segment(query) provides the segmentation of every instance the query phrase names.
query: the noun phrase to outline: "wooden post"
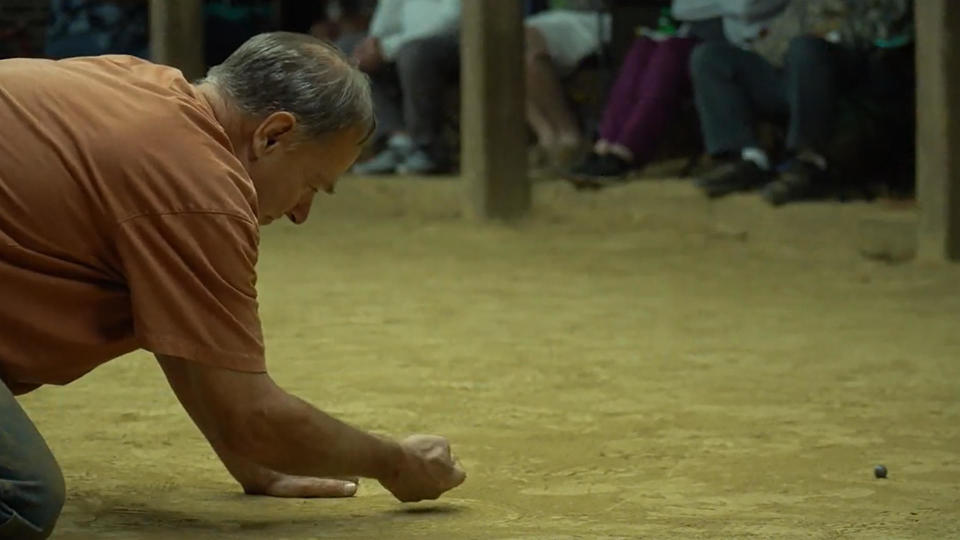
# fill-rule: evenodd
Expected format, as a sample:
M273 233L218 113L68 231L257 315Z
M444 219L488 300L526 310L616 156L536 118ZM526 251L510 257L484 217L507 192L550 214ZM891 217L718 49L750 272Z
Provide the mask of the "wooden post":
M461 120L462 174L465 181L467 214L482 219L512 219L524 215L530 207L531 189L526 167L527 135L525 126L523 2L515 0L462 0L461 79Z
M916 0L915 5L917 100L917 164L916 171L917 197L920 210L918 233L918 258L930 260L960 260L960 3L956 0Z
M203 76L205 72L204 51L204 25L203 0L150 0L150 53L153 61L179 68L189 81Z

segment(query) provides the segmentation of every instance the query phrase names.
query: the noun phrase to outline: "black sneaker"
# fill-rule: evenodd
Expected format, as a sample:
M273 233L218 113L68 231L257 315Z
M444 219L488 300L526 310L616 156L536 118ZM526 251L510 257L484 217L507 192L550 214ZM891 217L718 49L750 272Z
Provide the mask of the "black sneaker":
M631 169L631 163L613 154L606 154L600 157L600 158L592 172L594 176L599 178L618 179L623 178Z
M703 190L708 197L717 198L737 192L751 190L767 184L773 176L770 172L761 168L752 161L740 159L732 162L720 165L696 180L695 184Z
M762 195L771 205L780 206L792 202L812 199L825 195L827 184L827 172L816 164L801 159L793 159L780 175L763 189Z
M599 155L592 152L584 161L570 170L567 177L575 186L581 189L599 188L612 182L623 180L632 167L628 161L611 154Z
M590 172L595 168L601 157L597 152L591 151L577 164L571 168L569 172L571 176L591 176Z
M573 175L603 179L604 178L620 178L626 175L630 171L631 163L613 154L608 154L598 155L594 154L593 157L589 157L577 166L570 170Z

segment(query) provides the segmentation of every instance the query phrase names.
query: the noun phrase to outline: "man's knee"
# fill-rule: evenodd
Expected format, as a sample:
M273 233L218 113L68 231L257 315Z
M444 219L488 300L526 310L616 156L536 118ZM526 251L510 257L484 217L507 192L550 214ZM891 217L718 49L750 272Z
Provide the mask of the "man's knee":
M524 60L527 65L540 61L550 61L549 51L546 40L541 32L537 28L529 26L525 26Z
M50 471L41 480L43 486L40 490L41 509L35 513L38 527L45 531L50 532L52 531L60 515L66 499L66 490L65 481L58 465L54 462Z
M739 51L736 47L722 42L707 42L699 45L694 49L690 56L689 65L691 77L696 81L705 78L728 75L732 73L733 55Z
M47 538L52 532L59 517L65 501L66 492L64 479L61 470L51 456L50 462L45 464L28 474L9 489L4 490L4 503L17 514L13 520L19 520L19 526L11 524L17 532L16 537L26 540ZM0 525L0 539L4 538L2 525Z
M401 78L423 76L425 71L442 71L449 66L444 65L445 59L452 54L446 50L454 44L452 40L440 37L429 37L411 41L403 45L396 53L395 62Z
M830 55L830 45L826 40L812 36L799 36L791 39L786 53L785 60L785 65L808 65L812 63L821 63Z

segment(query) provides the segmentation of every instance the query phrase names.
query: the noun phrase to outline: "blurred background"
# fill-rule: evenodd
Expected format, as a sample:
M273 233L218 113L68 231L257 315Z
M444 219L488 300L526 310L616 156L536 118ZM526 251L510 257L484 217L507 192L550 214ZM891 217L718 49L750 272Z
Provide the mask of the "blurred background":
M689 90L689 51L699 42L738 40L729 21L738 6L753 4L762 8L737 15L764 33L770 21L789 18L791 1L752 2L713 1L729 14L704 20L679 20L668 0L522 0L528 51L516 51L525 58L529 143L528 164L533 177L567 177L579 187L596 187L636 178L648 169L663 177L664 171L649 165L675 160L667 175L703 176L730 154L713 148L700 128L696 93L709 93L709 88ZM856 58L857 75L837 85L832 128L817 149L830 161L830 189L816 194L819 198L870 199L880 196L909 197L913 194L914 79L911 2L903 0L899 14L883 13L869 23L877 41ZM259 32L281 30L308 33L333 42L363 66L364 44L372 37L407 45L411 40L433 43L427 50L443 49L443 41L427 41L457 30L458 19L445 29L438 13L416 14L417 2L362 0L207 0L202 3L202 67L183 68L197 78L206 67L217 64L246 39ZM383 59L388 69L364 69L371 73L381 128L355 171L361 174L451 174L459 171L459 58L453 43L454 60L405 49L438 75L436 82L421 73L409 84L399 68L409 64L398 45ZM20 56L55 58L103 54L150 56L150 8L148 0L3 0L0 4L0 58ZM787 33L787 39L812 33L829 42L851 43L842 34L852 21L871 14L844 1L817 0L816 21L805 20ZM796 150L787 147L790 122L765 114L757 123L757 136L773 167L788 167ZM631 52L677 37L691 40L689 45L678 44L656 58L664 67L646 58L642 70L626 62ZM442 95L442 107L420 119L404 94ZM605 115L644 116L613 138L603 133ZM414 12L424 28L389 29L391 17L401 17ZM643 101L666 111L658 115L641 112ZM614 95L618 77L632 96ZM658 84L637 82L642 77L658 78ZM676 99L665 99L656 92L677 94Z

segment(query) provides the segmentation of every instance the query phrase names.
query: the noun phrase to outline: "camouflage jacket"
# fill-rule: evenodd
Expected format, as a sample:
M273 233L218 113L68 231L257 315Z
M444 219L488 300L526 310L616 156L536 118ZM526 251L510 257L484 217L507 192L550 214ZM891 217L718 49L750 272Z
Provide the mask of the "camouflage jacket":
M751 45L752 49L775 65L782 65L784 55L791 39L800 35L813 34L852 47L862 48L899 46L911 42L913 35L913 0L792 0L782 14L771 22L763 38L757 40Z
M828 0L819 3L812 14L816 18L825 21L835 20L838 24L836 30L839 42L859 47L867 47L871 46L888 47L903 45L913 40L913 0Z

